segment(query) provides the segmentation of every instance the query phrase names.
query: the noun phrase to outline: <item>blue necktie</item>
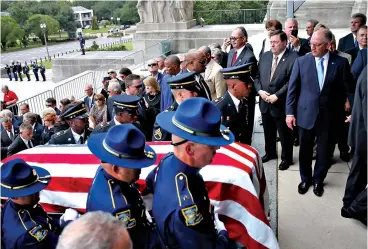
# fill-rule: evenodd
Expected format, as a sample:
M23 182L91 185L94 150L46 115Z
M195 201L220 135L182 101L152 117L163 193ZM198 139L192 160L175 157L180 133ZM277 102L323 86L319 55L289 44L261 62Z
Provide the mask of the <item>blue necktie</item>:
M318 78L320 89L321 91L323 87L324 71L324 67L323 63L324 59L323 56L321 59L320 57L317 68Z
M357 47L358 47L358 43L356 39L354 39L354 46Z

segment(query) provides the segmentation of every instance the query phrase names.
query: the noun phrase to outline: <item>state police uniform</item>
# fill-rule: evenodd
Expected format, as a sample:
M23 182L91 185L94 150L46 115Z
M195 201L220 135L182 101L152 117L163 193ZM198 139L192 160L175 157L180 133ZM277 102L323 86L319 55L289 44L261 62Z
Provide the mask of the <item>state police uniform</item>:
M187 72L183 73L168 79L166 83L170 85L170 89L185 89L189 91L196 92L198 95L201 90L201 88L196 81L195 78L196 73L194 72ZM158 125L157 120L154 124L153 131L152 141L170 141L171 139L171 134L164 130ZM171 106L167 108L164 112L176 111L178 107L178 103L175 101Z
M153 178L146 179L148 185L152 188L154 193L152 210L157 224L157 228L162 241L167 248L198 249L225 248L229 248L228 235L226 229L214 226L214 221L218 224L211 211L210 201L204 181L199 172L200 168L195 168L183 162L172 153L168 153L155 170L155 174L148 174ZM233 142L234 138L233 134L221 125L221 115L218 109L213 103L206 99L202 98L190 98L182 103L178 108L176 112L162 112L157 117L158 124L172 134L184 139L183 141L172 145L176 146L184 143L190 141L211 146L219 146L229 144Z
M84 144L90 135L92 131L87 128L85 128L84 132L81 136L79 140L77 142L75 139L72 132L72 128L71 127L66 130L65 130L58 132L51 136L51 137L48 144ZM80 119L87 119L88 115L84 102L82 102L78 104L74 106L73 106L60 115L61 118L65 120Z
M30 80L29 70L30 70L26 62L25 65L23 67L23 74L25 74L29 82L31 79Z
M17 204L10 199L8 199L2 211L2 247L7 249L24 248L35 248L52 249L56 247L61 229L59 222L52 219L43 209L40 204L32 205L21 205ZM21 159L13 159L3 164L1 168L1 196L11 198L29 196L39 192L47 186L51 179L50 173L45 169L37 167L31 167Z
M14 77L15 81L18 81L17 71L17 67L14 63L13 61L12 64L10 67Z
M114 109L115 116L113 117L111 121L105 124L98 125L93 131L91 135L107 132L110 128L116 125L121 125L117 121L115 117L117 113L127 112L131 115L136 116L138 116L138 102L139 102L141 98L137 96L133 95L117 95L110 98L112 101ZM133 123L133 126L134 125L144 133L144 131L140 123Z
M146 209L140 194L134 183L121 181L108 174L101 165L98 169L88 194L86 210L88 212L101 210L110 213L119 220L122 220L129 233L132 240L134 249L146 249L161 248L158 235L155 228L148 220L146 216ZM140 168L146 167L155 163L156 155L151 147L145 144L145 138L143 133L132 124L123 124L114 126L106 133L97 134L91 137L88 143L88 147L94 155L102 161L119 167L130 168L135 168L140 174Z
M32 65L32 69L35 77L37 82L38 80L39 82L38 70L38 66L35 61L34 61Z
M12 81L11 69L8 64L6 64L5 69L9 78L10 81Z
M43 79L43 81L46 81L45 71L46 71L45 67L41 64L39 68L40 68L40 73Z
M220 110L222 114L222 124L232 131L235 137L235 141L250 145L251 145L252 137L253 123L252 125L253 119L249 116L252 115L249 108L249 104L246 98L241 99L237 109L233 100L230 92L228 90L223 96L213 101ZM251 63L233 67L227 68L220 70L223 74L225 80L230 79L238 79L246 84L253 84L253 81L250 75L251 69Z
M80 43L81 52L82 50L82 55L85 55L85 48L84 50L85 44L85 39L82 35L80 32L79 37L78 39Z

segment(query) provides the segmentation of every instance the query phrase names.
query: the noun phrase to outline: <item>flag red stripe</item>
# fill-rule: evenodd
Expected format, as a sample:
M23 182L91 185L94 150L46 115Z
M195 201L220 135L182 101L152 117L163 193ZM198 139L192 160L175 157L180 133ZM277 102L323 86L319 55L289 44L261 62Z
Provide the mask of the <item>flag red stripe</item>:
M258 219L262 221L269 226L269 222L265 214L263 206L260 204L259 199L248 191L238 186L225 183L206 181L205 183L208 191L209 197L212 200L220 201L229 200L236 202L241 205L251 214Z
M251 162L256 168L256 171L258 179L260 179L260 176L258 170L259 172L259 168L255 166L257 166L258 165L253 157L235 148L230 146L226 146L226 148L235 153ZM249 172L250 174L252 173L250 172Z
M226 228L229 233L229 237L234 240L239 242L246 246L246 248L253 249L268 249L268 248L258 242L251 237L250 237L246 228L242 223L238 221L227 216L221 215L219 215L219 219L224 223Z
M52 177L50 183L46 188L46 190L53 191L65 192L80 193L88 193L89 190L93 180L92 178L82 178L62 177Z

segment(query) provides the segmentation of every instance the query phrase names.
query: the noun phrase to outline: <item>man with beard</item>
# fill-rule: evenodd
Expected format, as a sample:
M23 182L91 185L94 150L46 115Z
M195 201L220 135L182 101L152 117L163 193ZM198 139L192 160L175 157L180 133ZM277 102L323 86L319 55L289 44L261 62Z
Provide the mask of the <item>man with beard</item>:
M123 222L129 233L133 244L133 248L148 249L161 248L159 245L158 235L155 229L147 219L145 206L138 190L134 184L138 180L142 168L150 166L154 164L156 160L156 155L152 148L147 144L143 133L132 124L124 124L114 126L106 133L97 134L91 137L88 143L88 147L93 154L101 160L101 165L98 169L88 194L86 212L103 211L110 213L118 220Z
M59 116L68 123L69 129L61 131L53 135L50 140L48 144L84 144L89 136L91 132L88 128L88 118L89 116L86 109L84 102L74 104L70 105L64 113Z
M223 223L215 216L216 229L214 225L213 215L210 208L210 202L203 178L199 173L200 169L210 164L220 146L227 145L234 141L234 135L221 124L221 114L218 108L210 101L204 98L190 98L182 103L175 112L162 112L157 117L157 121L161 127L172 134L173 153L167 154L160 162L157 168L153 170L147 179L147 184L154 194L152 210L157 224L157 229L166 248L189 248L193 249L228 248L228 234Z
M17 158L4 163L1 168L1 197L8 198L2 210L2 248L27 248L50 249L56 248L60 232L65 225L71 221L76 219L79 215L74 209L67 209L65 213L60 220L54 220L50 218L39 203L40 199L40 191L47 187L51 180L50 173L45 169L38 167L33 167L29 165L23 160Z

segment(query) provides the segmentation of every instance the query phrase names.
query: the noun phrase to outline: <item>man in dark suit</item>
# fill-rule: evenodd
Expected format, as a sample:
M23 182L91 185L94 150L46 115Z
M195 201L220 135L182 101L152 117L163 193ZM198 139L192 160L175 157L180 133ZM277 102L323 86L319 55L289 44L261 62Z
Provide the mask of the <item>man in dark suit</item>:
M308 41L308 45L310 45L310 41L313 33L314 31L314 29L319 22L319 21L312 19L311 19L307 21L306 28L306 32L308 36L307 41Z
M56 99L54 98L49 98L45 100L46 104L46 107L50 107L54 109L56 113L56 115L60 115L61 111L57 108L56 103Z
M280 30L270 32L271 51L265 52L259 62L259 71L255 80L255 87L260 97L260 110L262 114L262 121L264 130L265 146L266 154L262 157L262 161L265 162L277 158L276 149L276 132L278 131L280 138L282 149L281 157L282 161L279 166L279 170L286 170L292 164L293 154L293 132L286 126L285 119L285 103L289 79L295 61L298 55L295 51L290 51L286 48L287 42L287 37L285 33Z
M28 103L24 103L19 106L21 116L17 116L18 121L21 123L23 122L23 115L31 111L30 110ZM36 114L35 114L37 118L37 123L41 124L43 123L41 118L40 115Z
M288 40L287 48L292 51L296 51L297 52L299 56L303 56L311 51L309 44L307 39L301 38L298 37L298 23L296 19L292 18L288 18L285 23L285 32L287 36Z
M234 134L236 143L238 142L250 145L252 137L249 132L251 123L250 125L249 107L248 102L244 99L250 96L253 83L253 79L251 76L251 71L252 64L245 64L220 70L223 73L228 89L224 96L219 98L214 101L215 105L221 110L221 123L225 126Z
M358 46L358 43L356 39L357 32L360 27L366 24L366 17L364 14L360 13L355 13L351 18L351 23L350 28L352 33L349 34L343 37L339 40L338 49L340 51L345 52L350 49Z
M1 160L3 160L7 155L8 147L14 140L18 135L19 133L19 128L14 128L12 124L11 119L7 117L1 119L2 123L3 130L1 132Z
M86 96L84 99L84 102L87 108L88 112L90 111L95 103L94 98L95 95L93 91L93 87L92 84L86 84L84 88L84 89Z
M257 65L257 61L252 50L247 46L247 42L248 36L246 31L244 27L239 27L233 30L232 34L230 38L233 49L229 50L228 58L227 67L239 66L240 65L252 63L250 68L251 72L251 77L254 79L256 76L258 69ZM254 121L255 105L255 101L256 93L254 89L252 89L249 95L246 99L247 104L248 108L248 130L245 136L251 139L253 132Z
M366 66L368 62L367 57L368 49L361 49L358 53L356 59L352 65L351 68L352 75L354 79L357 79L365 66Z
M37 118L36 114L29 112L25 114L24 113L23 122L31 125L33 129L33 141L34 145L38 145L41 144L41 138L43 131L44 127L40 124L37 122Z
M19 128L19 127L21 123L11 111L7 109L5 109L0 112L0 118L2 118L6 117L11 119L12 124L14 128ZM0 128L1 132L3 129L2 125Z
M349 64L346 58L341 57L329 52L328 49L331 45L332 35L331 31L322 29L315 32L312 37L311 42L312 53L296 59L289 82L288 91L286 102L286 123L291 130L298 124L300 141L299 158L301 181L298 187L299 194L305 194L313 182L313 191L316 196L322 196L323 192L323 182L327 174L329 166L329 155L330 147L333 143L338 135L334 124L341 122L344 117L344 106L347 94L346 87L348 80L349 68ZM312 165L313 144L316 137L317 139L317 154L313 177L312 176Z
M88 128L89 127L88 122L88 118L89 116L86 110L84 102L76 103L67 106L66 108L60 116L64 120L69 124L70 128L59 132L54 134L49 140L49 144L84 144L88 138L91 132Z
M185 59L186 63L187 63L186 68L188 72L194 72L196 73L195 78L197 83L201 90L200 91L198 95L198 97L203 97L212 100L211 93L209 87L205 81L201 74L205 72L207 60L205 54L197 51L198 52L192 52L185 55Z
M156 60L152 59L147 62L148 70L150 72L149 76L151 76L155 78L160 86L161 87L162 80L164 76L160 71L159 73L159 69L158 62ZM144 80L143 78L142 82Z
M367 48L367 25L362 25L357 32L356 38L358 45L358 46L351 48L346 51L346 53L350 54L352 58L352 63L350 64L353 64L356 58L359 51L364 48Z
M343 201L343 206L341 210L341 216L348 218L354 218L359 220L366 224L367 224L367 201L366 197L367 175L367 66L366 66L359 77L355 95L355 104L353 108L352 114L347 121L350 121L349 140L349 145L355 148L355 151L353 161L346 185ZM360 205L361 201L359 201L362 191L365 191L365 201Z
M7 155L8 157L13 155L21 151L34 147L34 145L32 139L33 134L33 130L31 125L26 123L22 123L19 128L19 134L14 140L8 147Z

